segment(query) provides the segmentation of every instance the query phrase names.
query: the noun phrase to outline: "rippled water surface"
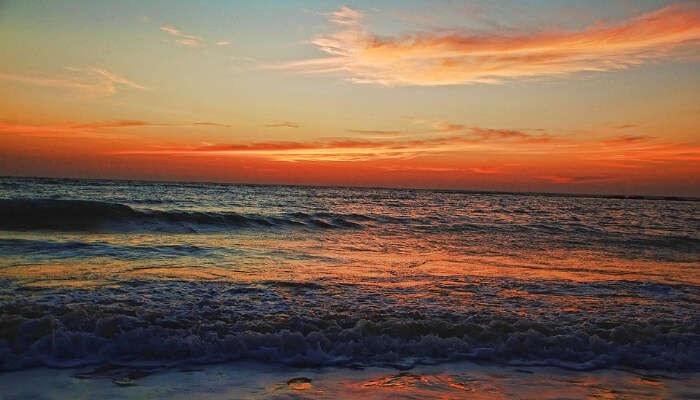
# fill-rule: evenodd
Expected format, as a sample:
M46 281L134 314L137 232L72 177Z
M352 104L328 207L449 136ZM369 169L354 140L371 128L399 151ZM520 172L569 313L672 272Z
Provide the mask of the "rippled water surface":
M14 370L40 366L122 365L155 367L247 360L291 367L388 367L402 370L421 365L459 361L516 366L551 366L580 370L627 369L695 374L700 368L700 202L692 201L470 193L408 190L53 180L0 179L0 370Z

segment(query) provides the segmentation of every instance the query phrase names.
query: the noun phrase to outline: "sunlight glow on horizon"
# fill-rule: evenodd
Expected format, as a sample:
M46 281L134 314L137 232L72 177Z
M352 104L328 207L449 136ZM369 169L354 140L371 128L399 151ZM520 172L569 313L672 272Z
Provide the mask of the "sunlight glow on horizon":
M212 3L195 12L189 3L81 2L65 6L11 1L0 6L0 35L23 40L0 42L0 175L89 177L306 184L451 188L455 189L700 195L700 8L697 3L647 0L634 4L592 2L571 11L567 3L552 0L518 11L518 6L505 0L493 3L474 1L467 10L446 2L431 8L429 2L387 3L375 9L370 2L303 5L294 2L247 4Z

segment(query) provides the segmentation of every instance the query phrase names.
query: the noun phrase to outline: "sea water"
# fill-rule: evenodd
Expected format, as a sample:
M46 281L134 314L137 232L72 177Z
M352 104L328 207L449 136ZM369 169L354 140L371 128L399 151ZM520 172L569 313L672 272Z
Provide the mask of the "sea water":
M417 394L423 377L437 376L453 399L469 383L447 382L465 374L493 387L498 379L484 372L499 369L517 385L519 373L546 376L542 369L574 372L582 380L597 378L607 382L622 372L651 383L696 382L700 364L700 202L694 199L465 192L425 190L11 178L0 178L0 372L0 386L8 387L8 376L38 377L48 368L71 368L70 376L135 380L158 370L156 377L179 373L247 363L277 371L283 384L289 376L316 374L316 383L342 373L358 381L395 383ZM334 380L324 394L347 388Z

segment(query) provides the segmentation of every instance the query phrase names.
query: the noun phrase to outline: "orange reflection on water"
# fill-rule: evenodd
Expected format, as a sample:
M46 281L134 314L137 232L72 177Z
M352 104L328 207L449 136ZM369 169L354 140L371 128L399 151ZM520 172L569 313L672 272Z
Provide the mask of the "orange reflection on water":
M406 236L385 237L365 231L333 231L318 237L305 233L285 235L282 241L279 235L263 233L176 235L112 234L87 235L66 233L57 234L52 240L59 242L81 241L103 246L137 248L139 256L121 258L104 256L72 259L50 258L29 263L27 259L6 258L0 266L0 276L13 279L28 287L94 287L102 285L118 285L120 281L138 279L251 283L271 281L306 282L322 281L329 288L334 285L364 285L402 302L410 302L428 298L449 299L455 306L472 303L488 304L496 299L518 301L537 300L559 305L571 313L600 306L602 299L579 295L573 304L570 293L534 292L512 288L492 293L485 290L491 282L479 280L497 278L538 281L553 280L584 282L632 280L679 283L700 283L700 276L693 262L668 262L643 259L628 259L598 250L572 250L552 249L545 252L530 249L502 250L487 244L473 243L464 248L464 243L451 245L455 237L438 235L422 238ZM41 233L15 232L7 235L13 238L31 240L42 239ZM643 298L625 298L624 293L617 293L616 302L645 302ZM439 249L425 244L428 239L445 245Z
M345 385L348 391L352 391L356 394L365 393L370 398L414 398L443 400L459 398L466 398L478 400L498 400L508 398L498 386L498 377L489 380L463 374L451 374L445 373L427 374L409 373L405 372L393 375L374 376L364 382L347 382Z
M0 268L0 277L12 278L17 281L25 288L57 288L62 287L81 288L85 289L109 286L111 281L104 279L105 274L114 274L118 268L117 266L101 265L84 265L45 263L45 264L11 266L10 267Z
M634 380L634 382L640 385L656 386L660 387L664 385L663 382L649 378L644 378L640 377Z

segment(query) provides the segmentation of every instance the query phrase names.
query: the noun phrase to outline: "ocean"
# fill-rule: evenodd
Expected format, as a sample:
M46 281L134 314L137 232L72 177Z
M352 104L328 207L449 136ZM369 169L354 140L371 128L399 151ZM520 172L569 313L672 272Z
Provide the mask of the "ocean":
M553 382L549 392L532 392L535 399L577 388L582 396L617 389L618 398L698 398L700 391L700 202L694 199L467 192L430 190L18 178L0 178L0 385L19 398L40 390L28 384L8 390L12 379L54 379L65 397L88 381L93 393L174 387L188 380L206 396L317 398L344 391L348 398L396 398L399 389L418 398L510 398L508 388ZM203 386L216 370L219 376L248 376L245 382Z

